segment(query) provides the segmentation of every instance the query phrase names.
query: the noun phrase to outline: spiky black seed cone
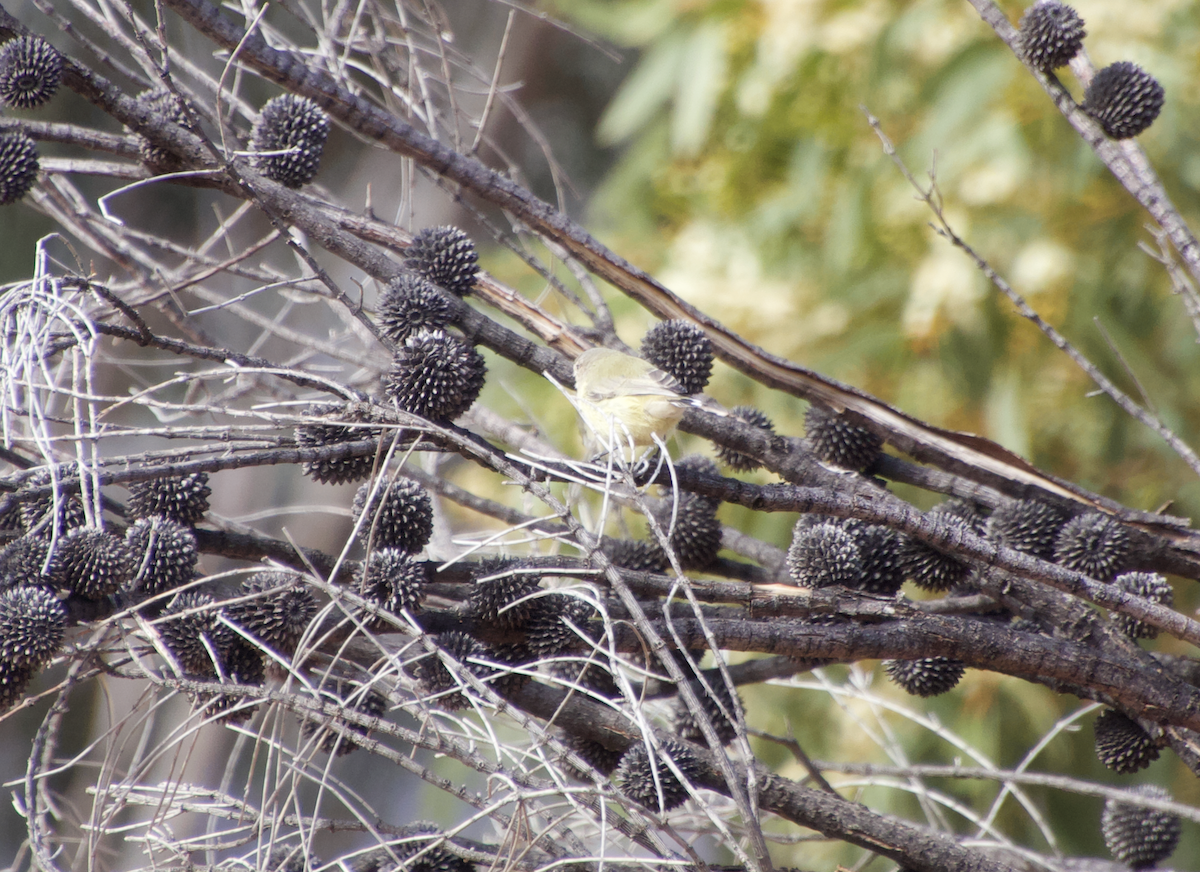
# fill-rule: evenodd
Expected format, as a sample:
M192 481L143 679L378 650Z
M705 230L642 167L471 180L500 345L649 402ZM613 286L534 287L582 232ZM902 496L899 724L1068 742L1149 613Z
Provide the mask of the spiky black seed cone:
M39 157L36 145L32 139L21 131L0 134L0 205L8 205L21 199L29 192L36 180L40 167Z
M437 286L459 297L466 296L473 288L475 276L478 271L478 255L474 244L469 235L457 227L447 226L424 228L415 235L412 244L406 254L406 265Z
M179 97L167 89L151 89L139 93L135 99L138 113L146 118L172 122L181 126L190 127L188 115ZM142 136L139 146L142 161L156 172L174 171L182 168L183 162L176 154L166 148L156 144Z
M657 753L654 763L662 793L661 806L649 756L644 743L638 739L626 751L613 775L613 779L624 794L644 806L663 812L669 811L683 804L688 797L688 791ZM701 771L699 764L692 751L686 746L672 739L664 739L662 743L661 753L668 755L689 782Z
M182 525L192 525L201 520L209 508L208 497L213 493L208 484L208 473L197 472L179 476L171 476L133 483L129 485L130 495L126 508L130 518L139 519L159 515Z
M162 612L163 621L157 627L164 643L186 674L206 677L217 675L216 666L208 648L219 658L232 640L234 633L219 620L219 613L210 594L192 590L177 595Z
M311 407L306 414L314 417L329 416L332 423L303 424L297 427L295 433L297 442L301 448L319 448L343 443L378 439L381 431L377 428L361 426L364 422L361 415L354 411L352 407L338 404L327 404ZM374 467L375 458L373 454L307 461L302 464L302 472L318 482L336 484L356 481L369 477Z
M60 492L56 514L53 495L48 493L34 498L22 501L20 510L22 527L26 533L35 533L48 538L52 535L51 518L56 522L59 536L74 528L84 526L86 518L83 506L77 494ZM44 487L50 485L52 480L49 474L42 472L32 477L28 482L29 489ZM59 469L63 475L73 475L75 470Z
M1137 65L1122 60L1106 67L1096 74L1086 90L1082 108L1094 118L1111 138L1120 140L1135 137L1149 127L1159 115L1164 102L1164 89L1156 79Z
M373 547L391 548L411 552L419 552L430 540L433 529L433 508L430 496L422 486L408 479L397 477L389 482L380 483L372 500L371 491L376 482L367 482L358 489L352 504L355 522L366 512L369 518L363 523L360 534L365 542L369 535Z
M486 646L482 656L489 661L496 664L495 670L489 673L488 684L501 695L509 695L517 692L532 680L532 676L528 674L530 666L537 662L538 658L527 643L518 642L509 644L498 644Z
M64 58L56 49L40 37L27 36L13 39L0 46L0 98L9 108L30 109L43 105L53 97L60 84Z
M371 553L359 578L358 585L358 594L383 609L397 615L406 610L414 613L420 610L420 603L424 587L428 580L428 571L425 563L415 559L406 551L392 548L383 548ZM381 620L372 625L378 629L393 629L395 625Z
M721 462L735 471L742 472L748 472L758 469L761 465L757 460L744 454L719 445L716 449L717 457ZM774 434L774 425L770 418L758 408L748 405L739 405L730 410L731 415L736 419Z
M298 573L267 571L254 574L244 582L239 595L247 600L229 607L230 619L285 657L290 657L318 611L318 605L311 591Z
M266 681L266 672L262 652L255 646L234 633L222 654L222 666L226 679L232 684L262 686ZM220 717L224 724L242 724L250 720L256 709L250 706L237 707L245 701L245 697L223 693L200 699L198 703L205 704L207 715Z
M24 698L26 689L38 670L23 664L0 662L0 712L6 711Z
M1036 500L1013 500L995 509L987 522L985 533L987 537L998 544L1047 560L1053 559L1058 534L1067 520L1067 513L1057 506Z
M423 655L413 664L412 673L430 695L436 695L436 699L430 700L443 709L450 710L461 708L467 704L462 692L446 693L446 691L459 687L460 683L453 677L439 656L431 653ZM483 674L489 671L479 665L467 662L471 658L478 658L483 652L483 646L469 634L456 631L435 634L432 639L438 648L447 652L474 674Z
M468 343L443 331L421 329L409 336L395 358L385 384L385 390L402 410L435 421L452 421L467 411L479 396L484 384L487 370L483 357Z
M401 343L419 329L436 330L446 327L450 317L450 301L445 294L421 275L407 275L390 282L379 302L377 316L385 335L394 342Z
M641 356L675 378L684 394L689 395L701 393L707 385L712 370L713 360L712 344L704 330L687 320L675 319L659 322L646 333L641 346Z
M130 551L134 574L133 585L149 596L160 594L194 579L198 555L195 537L189 528L164 518L156 516L139 520L127 529L125 542Z
M692 493L684 492L679 495L674 528L670 533L669 541L683 569L703 569L715 562L721 547L721 524L715 515L720 503L710 498ZM671 507L668 503L659 514L658 521L666 533L671 517Z
M577 686L586 690L597 696L612 700L618 699L623 695L608 667L607 660L602 657L591 657L591 651L583 653L580 658L552 664L550 670L552 674L563 682L565 686ZM590 662L583 658L590 657Z
M1143 769L1159 758L1158 743L1139 724L1115 709L1107 709L1094 720L1095 749L1098 759L1108 768L1118 773L1129 774Z
M885 669L889 677L910 694L923 697L929 697L942 694L953 689L961 679L965 671L965 664L960 661L943 657L935 657L908 661L900 660L889 660L884 662Z
M0 553L0 574L3 578L3 587L26 586L46 586L54 584L51 577L43 572L49 552L49 538L40 536L24 536L9 543Z
M321 689L322 700L340 705L360 715L379 718L386 713L388 705L387 698L377 690L371 689L364 690L359 686L339 679L332 685ZM302 734L307 738L317 736L322 753L344 756L355 750L358 746L354 736L366 737L370 732L369 728L361 724L348 721L342 722L349 732L344 734L324 727L321 721L325 716L314 715L303 721Z
M291 847L277 847L271 852L262 868L262 872L307 872L322 865L320 859L305 850L303 846L299 845Z
M933 592L945 592L968 576L969 567L950 555L938 551L915 540L906 538L902 541L898 554L899 565L907 578L911 579L918 587Z
M523 629L539 610L536 597L530 596L540 589L540 579L537 575L519 574L510 574L476 581L471 593L469 603L471 613L476 619L504 629ZM486 566L482 571L486 575Z
M1066 568L1080 572L1102 581L1110 581L1125 568L1129 560L1131 549L1131 538L1124 525L1107 515L1096 513L1089 513L1074 518L1063 527L1056 542L1054 560Z
M115 592L127 583L134 570L131 555L124 540L104 531L82 526L71 531L58 542L52 566L51 574L55 585L66 588L85 599L98 600Z
M858 586L866 592L887 596L895 595L904 583L905 575L900 566L899 556L902 537L893 530L884 526L859 523L843 525L853 538L859 550L861 571Z
M862 575L861 555L853 536L837 525L831 524L822 524L810 527L796 526L792 543L787 554L787 567L792 578L802 587L819 588L834 586L857 587Z
M53 593L41 587L15 587L0 592L0 662L36 671L53 657L61 645L66 619L66 609Z
M805 428L809 443L814 453L823 461L845 469L862 471L870 467L879 456L882 446L882 440L869 430L849 423L844 417L826 408L814 404L810 406L805 415Z
M610 749L594 741L582 738L566 732L561 739L564 746L572 751L589 764L602 775L609 776L615 771L619 764L624 752ZM580 778L587 778L586 772L575 770Z
M267 177L289 188L298 188L309 182L316 176L330 128L329 118L321 108L308 98L292 94L284 94L271 99L264 106L252 129L251 148L258 153L255 158L256 165ZM285 153L268 155L260 153L281 151Z
M614 565L639 572L656 572L665 568L669 563L666 554L655 540L605 539L602 543L601 550Z
M1110 852L1119 861L1136 870L1151 867L1168 858L1176 849L1181 833L1181 819L1174 813L1145 807L1110 798L1106 800L1101 822L1105 842ZM1170 792L1156 785L1139 785L1128 790L1131 795L1159 800L1172 800Z
M956 523L963 524L968 530L980 536L985 533L988 518L982 514L977 507L970 503L959 499L947 499L928 510L930 514L938 518L947 518Z
M352 872L475 872L475 865L455 854L441 842L445 834L435 823L417 822L405 828L406 840L390 844L387 848L372 851L355 859L350 867Z
M1129 572L1116 577L1113 584L1124 591L1163 606L1172 607L1174 603L1174 590L1164 577L1154 573L1142 572ZM1159 633L1157 628L1124 614L1114 613L1112 617L1114 623L1121 632L1133 639L1155 639Z
M592 624L599 616L597 609L589 603L579 598L563 594L550 594L536 599L537 608L526 624L526 640L530 650L540 657L550 657L567 650L580 650L586 642L579 636L580 632L590 637L596 631Z
M1029 64L1045 72L1067 65L1080 51L1086 32L1084 21L1073 8L1056 0L1040 0L1027 9L1019 23L1021 54Z
M692 682L692 687L712 724L722 745L726 745L736 737L736 724L731 718L735 717L734 710L735 703L722 677L716 673L710 673L706 677L713 691L711 695L698 681ZM675 717L676 734L681 738L703 745L707 744L697 720L681 698L676 704ZM739 695L736 705L741 706L741 700ZM722 714L722 706L726 714Z

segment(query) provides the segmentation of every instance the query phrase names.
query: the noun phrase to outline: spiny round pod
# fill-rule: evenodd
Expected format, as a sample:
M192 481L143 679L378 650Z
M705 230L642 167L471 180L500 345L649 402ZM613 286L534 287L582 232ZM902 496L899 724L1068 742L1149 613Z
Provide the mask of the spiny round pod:
M399 615L402 611L419 612L423 589L428 580L428 571L425 563L415 559L408 552L393 548L382 548L371 553L364 566L358 580L357 591L360 596L392 614ZM372 625L375 629L394 630L394 624L380 619Z
M82 527L70 531L58 542L51 569L51 576L56 586L66 588L85 599L98 600L117 591L127 583L134 571L131 554L123 539L96 528Z
M487 682L500 695L510 695L517 692L532 680L531 669L538 659L537 655L525 641L506 644L494 644L485 646L480 656L496 665L489 671Z
M1131 538L1125 526L1110 516L1098 513L1089 513L1072 518L1061 530L1055 545L1054 560L1064 567L1103 581L1110 581L1127 566L1131 550Z
M261 872L308 872L322 865L319 858L305 849L303 844L289 847L281 846L272 850L267 859L261 868Z
M869 430L849 423L844 416L822 406L812 404L805 414L805 427L808 441L814 454L823 461L845 469L862 471L870 467L880 455L883 442L881 438Z
M433 506L428 492L419 484L409 479L397 477L388 482L383 482L375 489L375 482L367 482L357 490L353 504L353 513L356 524L365 511L367 517L362 526L360 535L365 542L369 536L372 546L418 552L429 542L433 531ZM372 498L372 488L376 491Z
M24 36L7 41L0 49L0 98L8 107L16 109L31 109L43 105L53 97L60 85L64 59L60 52L42 38L35 36Z
M285 94L273 98L266 103L252 128L251 147L256 153L255 162L259 169L269 178L289 188L298 188L309 182L316 176L330 129L330 121L325 112L310 99L292 94Z
M936 657L913 660L884 660L885 671L892 680L910 694L922 697L932 697L952 690L960 681L965 671L965 664L961 661L944 657Z
M35 671L52 659L61 645L67 616L65 608L53 593L41 587L14 587L0 592L0 662Z
M608 748L597 742L568 733L564 733L561 738L562 744L577 755L603 776L611 776L618 766L625 752ZM570 767L582 779L587 779L589 775L585 771Z
M431 701L443 709L452 710L464 707L467 703L465 696L456 690L461 686L436 653L423 654L413 665L411 672L429 694L437 697ZM480 665L468 661L473 658L478 658L483 652L483 646L469 634L457 631L450 631L431 636L432 640L439 649L448 653L472 673L477 675L486 674L490 671Z
M27 688L38 670L25 665L7 662L0 662L0 713L5 712L23 699Z
M222 670L229 683L251 686L262 686L267 678L262 652L255 646L237 634L232 634L229 643L221 653ZM250 720L256 710L253 706L242 705L248 698L233 694L220 693L199 698L196 703L204 706L208 715L219 716L222 722L228 724L242 724Z
M659 322L646 333L641 346L641 356L660 369L674 377L685 395L700 394L707 385L712 371L713 359L712 343L703 329L685 319L674 319Z
M859 550L861 570L858 585L865 592L887 596L895 595L903 585L905 578L899 559L902 538L896 531L884 526L856 522L842 525L853 538Z
M244 581L239 595L246 600L229 607L230 619L283 656L290 657L318 611L318 604L310 589L296 572L265 571L257 573Z
M798 524L795 529L792 543L787 554L787 567L792 578L801 586L812 588L821 588L834 586L857 587L862 575L861 555L853 536L836 524L821 524L810 527L803 527Z
M138 113L149 119L168 121L184 127L191 127L187 112L179 97L168 89L149 89L138 94L135 99ZM140 138L139 149L142 161L151 169L157 172L167 172L181 169L184 163L176 154L166 148L156 144L144 136Z
M928 512L936 518L949 518L955 523L961 524L968 530L977 535L985 535L988 518L973 504L961 499L947 499L932 507Z
M372 688L365 689L348 681L336 680L332 686L323 687L320 692L323 701L332 702L360 715L378 718L383 717L388 707L388 700L383 694ZM314 713L303 721L302 734L306 739L316 736L321 752L343 757L358 748L355 736L367 737L371 730L362 724L349 721L341 722L348 732L343 733L324 727L318 719L325 717Z
M1073 8L1056 0L1040 0L1026 10L1019 22L1020 51L1022 56L1030 65L1047 72L1066 65L1076 56L1081 49L1086 32L1084 21Z
M773 434L775 432L773 422L764 412L754 406L746 405L739 405L730 410L731 416L740 421ZM759 461L742 453L729 449L724 446L718 445L716 451L718 459L733 470L739 472L749 472L757 469L762 465Z
M467 411L478 397L484 385L487 369L483 356L467 342L440 330L420 329L408 337L396 356L384 385L386 391L402 410L433 421L452 421Z
M130 495L126 508L130 518L139 519L159 515L182 525L189 526L201 520L209 508L208 497L213 493L208 484L208 473L196 472L178 476L169 476L131 483L129 487Z
M1103 836L1110 853L1119 861L1136 870L1149 868L1168 858L1176 849L1181 833L1180 817L1172 812L1149 808L1109 797L1105 803L1101 819ZM1173 798L1168 790L1156 785L1139 785L1128 790L1130 796L1169 801Z
M1095 751L1098 758L1106 767L1118 773L1129 774L1145 768L1159 758L1159 749L1157 741L1137 723L1116 709L1106 709L1094 720Z
M541 589L539 576L518 572L500 574L496 577L480 577L476 581L469 598L470 612L477 620L505 629L523 629L539 610L535 593ZM480 576L489 574L485 566L481 571Z
M127 529L125 541L130 552L135 574L133 581L135 587L150 596L164 593L194 579L198 555L195 537L191 530L165 518L156 516L137 521Z
M162 612L163 621L156 626L163 642L187 675L208 677L218 675L213 657L220 658L235 634L220 621L213 597L208 593L192 590L178 594Z
M1122 61L1106 66L1096 74L1086 90L1082 108L1097 121L1109 137L1119 140L1135 137L1149 127L1159 115L1164 102L1164 88L1155 78L1140 67L1130 62Z
M613 776L613 780L625 795L644 806L662 812L669 811L683 804L688 798L688 790L659 755L668 755L689 782L697 776L700 770L700 765L691 749L681 743L671 739L664 739L661 744L661 752L656 752L653 768L645 745L641 740L635 741L624 754ZM658 800L661 786L662 802ZM655 772L659 781L656 786Z
M26 535L12 541L0 552L0 575L3 579L2 587L29 586L52 586L54 582L46 572L50 541L48 537Z
M405 832L408 837L404 842L392 845L391 849L403 862L399 868L409 872L474 872L475 865L453 853L445 844L445 833L435 824L422 820L406 827Z
M699 681L692 682L692 688L698 698L705 713L709 718L722 745L726 745L736 737L735 706L742 707L740 696L735 701L720 673L711 673L706 676L713 692L709 693ZM674 721L676 734L681 738L703 745L707 743L697 720L684 701L677 700Z
M57 508L53 494L46 493L30 499L22 499L20 511L23 530L27 533L34 533L48 538L52 535L51 520L55 521L59 535L73 528L84 526L86 517L82 503L77 494L59 490ZM30 478L24 493L34 489L50 486L52 481L50 475L43 471ZM73 475L75 470L68 471L65 467L60 469L60 483L63 477ZM22 496L22 491L18 491L18 496Z
M649 540L615 539L607 538L602 541L601 550L614 565L634 571L643 572L659 572L669 565L667 556L657 541Z
M378 439L381 432L379 428L362 426L363 416L354 411L352 407L339 404L328 404L311 407L306 414L315 417L329 416L330 423L303 424L297 427L295 433L296 441L301 448L320 448L343 443ZM302 465L302 473L321 483L338 484L360 480L370 476L375 465L375 454L371 454L305 461Z
M8 205L21 199L29 192L36 180L40 167L39 157L35 141L20 130L0 134L0 205Z
M577 597L559 593L552 593L533 600L537 605L534 615L526 623L526 638L529 648L539 657L550 657L566 650L578 650L585 644L580 632L590 637L593 632L592 622L599 617L599 611L590 603Z
M459 297L465 296L472 290L478 269L478 255L474 244L469 235L459 228L446 226L424 228L415 235L412 243L406 254L406 265L437 286Z
M1116 577L1113 584L1125 592L1167 607L1172 607L1174 603L1174 590L1163 576L1147 572L1129 572ZM1155 639L1159 632L1157 628L1124 614L1113 613L1113 620L1118 629L1127 636L1133 639Z
M1068 517L1066 511L1052 504L1031 500L1012 500L997 508L986 522L985 535L996 544L1023 552L1045 560L1051 560L1054 555L1057 538Z
M719 501L693 493L684 492L679 495L674 528L670 533L669 541L683 569L704 569L715 562L721 547L721 523L716 517ZM664 533L671 519L671 508L668 502L657 519L664 528Z
M401 343L418 330L439 330L448 324L450 316L450 301L445 294L421 275L406 275L389 283L378 304L377 317L385 335L394 342Z
M943 592L964 581L970 573L970 567L959 559L908 537L903 537L898 552L898 564L906 577L911 579L918 587L933 592ZM948 500L930 509L926 516L937 524L944 524L977 533L981 532L984 521L968 504L957 500Z

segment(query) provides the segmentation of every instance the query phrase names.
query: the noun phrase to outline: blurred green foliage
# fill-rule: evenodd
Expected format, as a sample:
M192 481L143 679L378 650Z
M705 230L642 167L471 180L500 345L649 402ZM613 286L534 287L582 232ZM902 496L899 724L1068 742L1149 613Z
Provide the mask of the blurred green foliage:
M965 257L929 229L930 213L883 152L864 112L874 113L912 171L923 180L932 167L954 229L1118 385L1147 404L1187 441L1200 425L1200 352L1195 331L1163 268L1138 246L1155 244L1144 213L1078 138L1034 80L965 0L628 0L559 0L544 6L639 56L597 128L601 141L621 148L621 157L593 201L589 225L601 239L693 304L769 350L860 387L932 423L988 435L1053 473L1137 507L1198 514L1200 485L1157 437L1129 419L992 288ZM1161 117L1139 140L1188 224L1200 227L1200 157L1193 120L1200 109L1200 10L1191 2L1082 0L1075 5L1087 24L1086 50L1097 67L1123 59L1141 64L1163 83L1168 99ZM895 701L936 716L998 764L1014 766L1078 701L1004 676L971 672L961 689L927 704L886 689ZM780 733L791 727L811 755L854 760L949 762L956 752L928 730L899 720L887 753L864 737L863 722L875 723L862 702L840 707L816 694L757 687L746 692L752 723ZM1116 784L1158 779L1185 801L1200 798L1194 779L1169 755L1141 776L1115 778L1094 759L1089 715L1050 742L1033 766ZM1032 789L1064 851L1105 855L1097 824L1101 803ZM785 432L801 433L803 404L766 392L720 366L708 391L726 404L759 403ZM775 857L780 864L819 868L857 856L844 846L805 843ZM726 506L721 519L784 546L792 518L763 518ZM1046 847L1031 821L1010 798L997 820L1015 839L1042 851ZM995 785L938 780L935 786L986 810ZM872 787L865 799L881 808L924 819L916 800ZM624 340L635 346L651 318L623 302L615 303ZM793 775L803 774L787 755L763 747L766 759ZM1186 833L1177 857L1194 856L1194 833ZM1080 100L1082 89L1065 68L1059 77ZM1178 594L1185 611L1194 606L1189 587ZM1002 6L1015 25L1024 6ZM924 507L931 496L903 491ZM949 814L957 832L970 828Z

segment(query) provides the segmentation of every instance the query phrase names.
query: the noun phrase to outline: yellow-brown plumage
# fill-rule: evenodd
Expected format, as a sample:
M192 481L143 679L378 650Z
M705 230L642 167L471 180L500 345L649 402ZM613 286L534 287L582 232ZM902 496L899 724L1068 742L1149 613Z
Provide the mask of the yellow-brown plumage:
M681 392L675 379L645 360L607 348L593 348L581 354L574 363L578 408L589 427L606 443L610 437L620 444L631 444L636 448L646 448L668 437L682 418L686 406L692 404L692 400Z

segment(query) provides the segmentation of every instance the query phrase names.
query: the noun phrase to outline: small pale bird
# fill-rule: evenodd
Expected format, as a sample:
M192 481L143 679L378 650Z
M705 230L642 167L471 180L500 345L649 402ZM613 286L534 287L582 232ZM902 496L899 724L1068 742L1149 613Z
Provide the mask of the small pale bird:
M588 426L605 442L612 438L616 443L646 448L666 439L680 421L687 406L696 404L694 399L684 394L674 378L647 361L612 349L597 347L583 352L574 362L578 408Z

